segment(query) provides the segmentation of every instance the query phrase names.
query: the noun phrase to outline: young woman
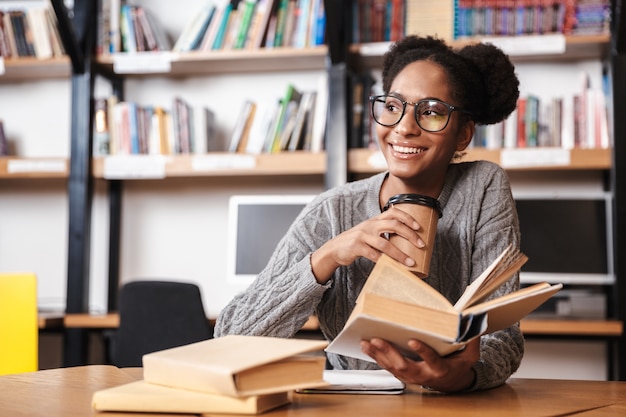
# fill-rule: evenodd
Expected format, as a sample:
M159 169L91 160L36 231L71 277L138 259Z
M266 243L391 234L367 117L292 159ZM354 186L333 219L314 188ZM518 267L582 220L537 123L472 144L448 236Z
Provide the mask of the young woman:
M425 245L417 236L420 225L410 216L398 208L381 210L392 196L404 193L415 193L437 198L443 210L443 216L439 221L429 274L426 281L454 303L468 285L509 245L519 246L519 227L514 203L506 174L499 166L485 161L454 163L454 159L470 144L476 124L491 124L503 120L515 109L519 83L509 59L496 47L484 44L469 45L456 52L439 39L410 36L396 43L385 55L382 75L384 95L371 98L371 108L381 149L388 164L386 172L329 190L321 194L304 209L279 244L266 267L246 292L236 297L221 313L217 321L216 336L238 334L292 337L313 313L317 314L324 337L331 340L341 331L376 260L384 253L410 267L416 262L384 238L389 233L399 234L418 246ZM375 360L377 364L331 354L327 358L334 369L364 369L385 368L406 383L423 385L445 392L485 389L502 384L518 367L523 354L523 339L517 324L507 329L483 336L456 353L443 357L415 339L409 346L424 360L415 361L405 357L384 340L362 341L361 349ZM517 274L496 293L501 295L520 287Z

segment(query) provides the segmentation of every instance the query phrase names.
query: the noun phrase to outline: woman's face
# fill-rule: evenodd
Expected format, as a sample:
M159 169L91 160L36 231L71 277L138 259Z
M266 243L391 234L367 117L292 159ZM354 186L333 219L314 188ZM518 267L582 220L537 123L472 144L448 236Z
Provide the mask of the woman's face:
M460 123L461 112L452 111L447 127L438 132L427 132L416 123L414 106L407 104L405 113L399 123L391 127L376 124L376 131L382 151L387 162L392 183L399 180L408 188L405 192L418 192L437 197L443 185L447 168L455 152L464 150L472 139L474 123ZM417 61L406 66L392 82L389 94L395 95L405 101L413 103L423 99L436 99L458 107L460 103L453 102L446 75L440 65L427 61Z

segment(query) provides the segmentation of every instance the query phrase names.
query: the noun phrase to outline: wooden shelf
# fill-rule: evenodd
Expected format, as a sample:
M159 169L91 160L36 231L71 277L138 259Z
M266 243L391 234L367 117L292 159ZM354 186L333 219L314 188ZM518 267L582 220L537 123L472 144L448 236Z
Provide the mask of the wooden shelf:
M581 149L577 148L569 150L558 148L528 148L503 150L479 148L473 148L466 151L461 161L487 160L499 164L508 171L551 170L607 170L611 168L612 160L612 149ZM348 155L348 171L353 174L371 174L384 171L386 167L384 159L381 152L367 149L350 149Z
M28 80L32 81L62 78L68 78L71 74L71 66L69 58L65 57L47 59L43 60L32 57L23 57L21 58L11 58L3 60L4 66L4 73L0 73L0 83L4 83Z
M67 178L69 170L68 165L68 160L65 158L28 158L6 157L0 157L0 179L22 179L26 178L49 179Z
M617 337L623 335L623 322L614 320L572 320L534 319L526 318L521 321L521 329L525 335L548 336L574 336ZM112 329L119 327L119 315L115 313L99 314L53 314L48 316L40 314L39 318L40 328L60 327L61 323L65 328ZM319 322L315 316L311 316L304 326L302 330L313 331L319 330ZM214 326L214 319L209 319Z
M542 62L549 61L553 62L589 59L605 59L609 56L610 35L588 35L565 36L565 51L562 53L535 53L513 54L509 55L513 63L526 62ZM390 42L379 42L381 43L355 44L350 47L351 58L355 66L359 68L381 68L383 55L388 49L391 44ZM481 38L476 38L456 40L449 43L455 48L460 48L468 44L481 41ZM502 40L513 39L523 42L523 36L512 38L501 38Z
M152 156L147 155L103 157L93 159L93 174L95 178L114 179L150 179L184 177L264 176L285 175L322 175L326 173L326 156L324 152L316 153L298 151L256 155L227 153L212 153L200 155Z
M178 77L194 75L224 74L278 71L320 70L326 67L327 47L323 45L311 48L297 48L285 47L269 49L237 50L224 50L205 52L196 52L176 53L170 52L121 54L97 57L97 62L101 69L110 73L116 73L117 68L126 76L165 75L169 77ZM125 70L120 68L131 68Z
M537 319L527 318L520 321L521 330L525 335L558 336L582 336L605 337L620 337L623 333L623 322L615 320L577 320Z

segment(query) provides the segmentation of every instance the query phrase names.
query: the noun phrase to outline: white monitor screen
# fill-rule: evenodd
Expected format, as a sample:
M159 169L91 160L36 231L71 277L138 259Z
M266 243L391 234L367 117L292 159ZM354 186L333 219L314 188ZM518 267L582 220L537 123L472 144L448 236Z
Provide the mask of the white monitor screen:
M577 197L541 198L535 197L521 198L515 197L520 222L521 236L521 249L529 258L528 262L522 267L521 274L522 281L552 281L557 280L563 282L597 284L607 283L612 280L611 225L611 201L609 195L602 194L595 196Z
M312 195L236 195L229 198L229 230L228 267L227 272L229 282L239 285L249 285L266 265L276 246L305 205L315 196Z

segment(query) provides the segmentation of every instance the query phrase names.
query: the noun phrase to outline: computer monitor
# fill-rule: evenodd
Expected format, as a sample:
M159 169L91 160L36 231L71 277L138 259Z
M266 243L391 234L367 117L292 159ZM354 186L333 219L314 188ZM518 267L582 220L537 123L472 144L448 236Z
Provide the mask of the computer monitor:
M250 284L266 265L278 243L305 205L313 199L314 195L234 195L229 198L229 207L227 276L229 283L239 286L246 286Z
M529 258L528 262L522 267L520 277L522 283L531 283L544 281L568 284L612 284L614 280L612 244L612 201L610 193L602 192L559 195L550 196L527 193L515 196L521 231L521 249Z

